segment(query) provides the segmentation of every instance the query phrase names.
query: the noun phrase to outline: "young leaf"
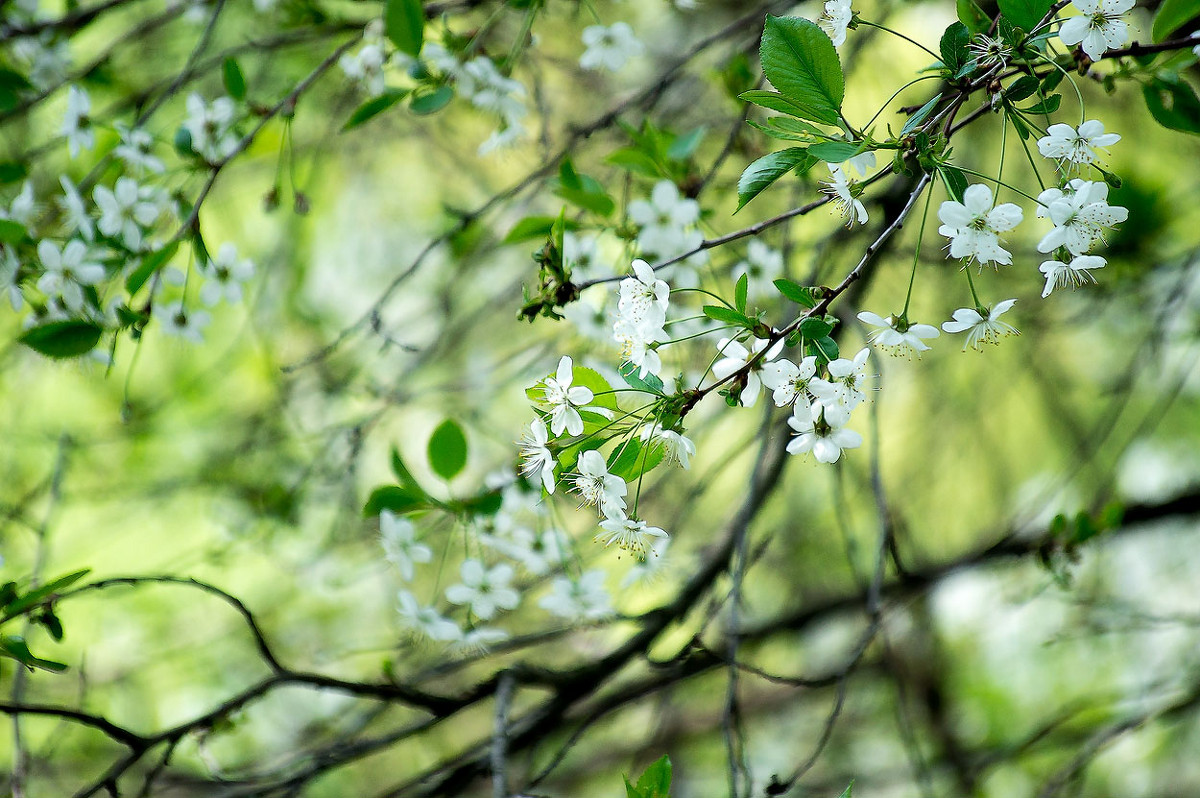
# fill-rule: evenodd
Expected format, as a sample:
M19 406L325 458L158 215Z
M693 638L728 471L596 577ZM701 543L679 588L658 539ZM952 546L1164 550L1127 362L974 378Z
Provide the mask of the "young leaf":
M775 91L763 90L749 90L739 95L739 99L749 102L764 108L786 114L793 117L808 118L804 107L780 93Z
M403 514L427 508L428 504L427 497L411 490L400 486L381 486L373 491L366 503L363 510L363 517L370 517L378 515L385 509L395 514Z
M958 202L962 202L963 196L968 184L967 178L963 172L955 167L947 164L944 164L938 167L938 172L942 179L948 193L952 199Z
M68 358L80 356L92 350L98 342L103 332L102 328L91 322L80 320L67 320L46 323L30 329L18 338L19 342L48 357L55 358Z
M666 157L671 160L684 161L691 157L695 152L707 131L706 126L701 126L685 134L676 138L666 150Z
M644 446L640 440L633 439L617 447L610 455L608 465L609 472L629 482L636 480L641 474L649 472L660 464L665 456L665 450L662 446L652 445Z
M645 377L638 376L640 368L632 362L624 361L619 366L618 373L631 388L647 391L660 395L664 394L664 384L661 379L652 373L647 372Z
M1152 24L1152 40L1156 43L1162 42L1183 25L1200 14L1200 0L1164 0L1159 7Z
M809 154L820 161L831 163L841 163L853 157L863 151L860 145L851 142L835 141L823 141L808 148Z
M411 111L418 115L427 115L435 113L445 107L453 99L454 91L452 87L445 85L432 91L419 94L413 93L409 106Z
M1166 128L1200 135L1200 100L1191 86L1179 79L1167 80L1161 75L1143 87L1144 100L1153 118Z
M180 242L176 241L167 246L146 255L136 270L130 274L126 281L125 286L131 297L136 294L149 278L171 259L178 249Z
M1027 32L1031 32L1050 10L1053 4L1053 0L998 0L998 6L1002 14L1009 22Z
M390 464L393 474L395 475L401 486L420 489L419 485L404 463L397 447L393 446L390 451Z
M645 769L636 786L638 790L643 792L649 798L668 798L672 779L672 767L668 756L665 755Z
M735 307L739 312L745 314L748 295L748 275L744 274L739 277L735 285Z
M839 349L833 338L825 337L808 342L805 350L807 355L816 357L819 365L822 365L838 358L839 354Z
M956 0L956 9L958 18L969 30L973 34L986 32L990 26L991 20L979 7L974 0Z
M967 48L971 34L970 30L963 22L959 21L948 26L941 37L939 47L943 64L954 74L972 59Z
M385 34L400 51L414 58L418 57L422 48L425 19L421 0L386 0L384 11Z
M1022 109L1024 113L1037 115L1042 114L1051 114L1057 111L1061 104L1062 99L1062 95L1056 94L1049 96L1044 100L1032 106Z
M786 298L804 307L813 308L818 304L810 289L787 279L781 278L774 280L774 284L778 291Z
M844 98L844 81L840 61L830 37L816 23L797 17L778 17L767 15L760 51L763 70L771 84L801 109L800 117L832 125L839 123L841 105Z
M732 309L717 305L704 305L702 309L705 316L716 321L750 329L754 327L755 322L747 316Z
M541 216L530 216L519 221L503 239L502 243L509 244L535 239L546 238L554 226L559 217ZM563 225L566 230L574 230L579 228L579 224L573 220L565 219Z
M815 340L827 337L833 329L833 325L820 318L814 317L803 319L799 327L800 332L805 338Z
M365 102L354 111L342 128L342 133L355 128L386 110L405 98L410 92L406 90L390 90Z
M431 469L439 476L448 481L458 474L466 464L467 454L467 443L465 435L461 427L451 419L447 419L435 429L427 445L427 456Z
M246 82L238 62L232 57L227 57L223 63L223 80L226 91L235 100L243 100L246 95Z
M5 656L17 660L31 670L36 668L54 672L61 672L67 670L67 665L54 661L41 659L32 654L23 638L18 636L0 636L0 656Z
M790 171L806 163L816 162L804 148L788 148L762 157L750 164L744 171L739 180L738 185L738 211L770 185Z

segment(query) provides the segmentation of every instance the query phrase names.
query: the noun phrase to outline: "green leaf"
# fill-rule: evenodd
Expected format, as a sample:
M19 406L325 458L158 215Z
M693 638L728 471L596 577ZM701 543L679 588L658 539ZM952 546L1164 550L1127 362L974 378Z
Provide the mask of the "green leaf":
M665 755L647 768L637 782L637 789L641 791L649 798L668 798L672 779L672 767L668 756Z
M411 93L407 90L389 90L378 96L366 101L355 110L341 129L344 132L355 128L386 110L405 98Z
M900 136L902 137L914 131L932 111L940 101L943 96L939 93L920 108L907 120L901 131Z
M1169 79L1164 75L1160 75L1143 87L1143 95L1148 109L1155 120L1166 128L1200 135L1200 102L1195 91L1190 85L1178 78Z
M786 114L793 117L808 119L807 112L804 107L780 93L775 91L763 90L751 90L742 93L739 98L764 108Z
M839 797L840 798L852 798L852 793L853 779L847 787Z
M421 0L386 0L384 11L384 22L386 35L400 51L414 58L418 57L422 48L425 19Z
M393 473L401 485L405 487L411 487L420 490L419 484L404 463L397 447L393 446L390 451L390 465Z
M748 295L748 274L742 274L739 278L735 285L735 306L738 311L744 314L746 310Z
M384 509L399 515L429 507L427 496L400 486L381 486L372 492L365 505L363 511L364 517L372 517L380 514Z
M461 427L453 420L447 419L435 429L427 445L427 457L432 470L439 476L448 481L462 471L467 461L467 440Z
M776 139L809 143L814 143L825 140L825 134L817 128L804 121L790 117L771 117L765 124L752 120L747 120L747 124ZM789 122L806 126L806 130L797 130L778 123Z
M82 569L56 579L34 590L7 604L2 608L4 615L3 620L8 620L41 603L54 594L64 590L87 575L91 569Z
M1004 96L1005 100L1014 103L1025 99L1033 95L1038 89L1040 85L1040 80L1036 77L1029 75L1025 75L1020 78L1009 85L1005 91Z
M815 340L828 337L830 332L833 330L833 325L821 318L815 317L811 317L803 320L799 327L800 333L807 339Z
M414 92L409 106L411 111L418 115L429 115L441 110L453 99L454 91L449 85L443 85L434 90L421 93Z
M26 177L28 173L27 167L23 164L15 161L5 161L0 163L0 184L6 184L18 181Z
M174 256L180 245L180 241L174 241L168 245L144 256L141 263L135 271L126 279L125 286L131 297L136 294L149 278L167 263Z
M830 337L826 337L809 341L806 347L806 354L817 358L818 365L822 365L838 358L839 354L839 349L835 341Z
M646 796L640 791L636 789L626 776L624 780L627 798L646 798Z
M939 48L943 64L950 70L951 74L955 74L972 59L967 48L972 33L963 22L958 21L947 27L940 40Z
M704 305L702 309L705 316L716 321L750 329L754 327L755 322L742 313L727 307L716 305Z
M607 157L606 161L622 169L653 178L661 177L664 173L653 157L636 148L627 147L616 150Z
M1164 0L1159 7L1152 24L1152 39L1156 44L1165 40L1183 25L1195 17L1200 15L1200 0Z
M736 210L740 211L745 205L770 185L790 171L806 164L811 165L816 159L809 155L805 148L788 148L762 157L750 164L743 172L738 183L738 194L739 202Z
M247 89L244 75L237 61L232 57L226 57L223 63L223 80L226 91L233 99L240 101L245 98Z
M1062 81L1065 76L1064 71L1056 69L1046 74L1041 83L1042 93L1047 94L1055 90Z
M775 17L768 14L762 39L760 53L764 73L773 86L798 106L802 118L833 125L839 123L841 103L844 97L844 79L839 58L830 37L815 23L798 17Z
M80 320L66 320L47 323L31 328L18 338L19 342L48 357L55 358L69 358L86 354L96 346L103 332L102 328L91 322Z
M812 308L816 306L817 302L809 288L800 285L790 280L781 278L773 281L776 288L784 297L795 303L808 308Z
M666 150L666 158L677 161L685 161L693 155L707 132L707 126L701 126L685 134L676 138Z
M652 373L648 372L645 378L639 376L640 367L629 361L623 361L618 368L618 373L631 388L646 391L659 395L664 395L664 384L661 379Z
M54 661L41 659L32 654L23 638L18 636L0 636L0 655L15 659L31 670L35 668L55 672L61 672L67 669L67 664Z
M541 216L531 216L523 219L516 224L505 237L502 243L509 244L535 239L544 238L549 235L559 217ZM567 218L564 222L564 228L568 230L574 230L579 228L580 224Z
M1053 0L998 0L998 6L1001 13L1009 22L1027 32L1031 32L1050 10L1053 4Z
M965 191L968 186L968 182L964 173L957 168L947 164L944 164L938 167L938 172L942 179L948 193L953 200L961 203Z
M16 244L24 240L29 235L27 230L21 223L8 219L0 219L0 242L11 244Z
M1062 99L1062 95L1056 94L1047 97L1042 101L1034 105L1021 109L1024 113L1037 115L1042 114L1052 114L1057 111L1061 104Z
M829 163L841 163L864 151L860 145L855 143L838 141L824 141L808 147L808 153L813 157L821 161Z
M985 32L989 29L991 20L979 7L973 0L956 0L956 9L958 18L968 29L972 34Z
M609 472L628 482L638 479L641 474L650 472L661 463L665 456L665 447L653 444L644 446L640 440L630 439L613 450L608 459L608 468Z

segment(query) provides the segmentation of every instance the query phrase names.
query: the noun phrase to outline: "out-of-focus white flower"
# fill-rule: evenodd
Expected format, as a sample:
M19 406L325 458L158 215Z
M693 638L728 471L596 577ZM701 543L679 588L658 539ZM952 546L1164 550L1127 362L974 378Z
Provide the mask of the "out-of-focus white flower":
M615 72L624 67L628 60L641 54L644 50L644 46L634 35L632 28L626 22L620 21L608 27L600 25L589 26L583 31L582 40L586 48L579 61L581 67L588 70L603 69Z

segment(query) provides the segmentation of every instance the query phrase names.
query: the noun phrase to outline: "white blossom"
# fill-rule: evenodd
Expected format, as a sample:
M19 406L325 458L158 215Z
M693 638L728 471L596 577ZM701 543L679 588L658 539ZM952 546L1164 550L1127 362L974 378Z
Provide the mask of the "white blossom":
M228 97L218 97L209 105L199 94L193 93L187 99L186 104L188 116L183 126L191 136L191 144L194 151L210 162L219 162L233 153L238 143L237 139L231 132L235 108L233 101Z
M165 169L162 161L151 153L154 141L151 135L143 129L137 128L127 128L121 125L116 126L121 139L121 144L114 148L114 155L123 161L130 167L139 172L145 170L156 173L160 173Z
M35 199L31 180L26 180L20 192L15 196L7 209L0 208L0 219L7 219L18 223L27 228L31 226L39 209Z
M902 354L907 356L915 352L918 356L931 348L923 340L939 337L939 330L932 325L922 324L911 324L906 319L890 316L884 318L870 311L862 311L856 317L865 324L879 328L871 333L870 341L894 354Z
M673 430L662 429L662 425L657 423L642 425L640 432L640 439L645 443L657 438L657 444L664 447L664 458L670 462L677 462L685 470L690 469L690 458L696 454L696 448L694 442L680 433Z
M597 450L588 450L579 455L577 464L578 474L573 480L575 488L580 494L585 504L596 506L604 517L623 516L626 506L627 485L621 477L609 473L604 457Z
M776 292L772 281L781 276L783 267L783 252L771 247L759 239L755 238L749 242L745 259L738 263L733 272L735 282L743 275L747 276L748 296L754 299L773 296Z
M0 293L6 294L14 311L20 311L24 303L23 291L18 281L21 265L12 247L0 247Z
M669 537L661 528L648 526L644 521L620 516L619 517L606 519L600 523L602 531L595 536L596 541L602 543L607 547L615 543L620 548L630 552L639 559L644 559L654 540Z
M239 258L236 245L231 242L224 242L219 249L216 258L203 263L198 269L205 279L200 291L200 298L209 307L215 306L223 299L231 303L239 302L242 297L242 284L251 278L254 273L253 261Z
M93 192L93 198L100 212L97 226L102 234L112 237L119 237L130 250L138 251L142 244L142 228L151 225L161 213L159 207L153 203L145 200L143 191L133 178L123 177L117 179L113 189L98 185Z
M1039 139L1037 143L1039 151L1044 157L1077 164L1091 164L1098 160L1098 150L1112 145L1120 141L1121 135L1114 133L1104 133L1104 124L1097 120L1087 120L1077 128L1073 128L1069 125L1060 123L1052 125L1047 129L1047 135Z
M87 242L93 242L95 235L95 228L93 220L86 207L83 198L74 183L65 175L61 175L60 184L63 190L63 195L56 200L66 215L67 228L72 232L78 232Z
M1039 269L1046 278L1046 282L1042 295L1044 299L1056 288L1070 284L1073 289L1088 282L1096 283L1092 270L1102 268L1107 264L1103 257L1092 255L1078 255L1068 264L1055 260L1046 261L1041 264Z
M340 57L338 64L344 74L360 85L367 94L374 96L382 95L386 88L384 69L387 60L381 43L367 42L355 54L345 53Z
M582 42L587 48L579 59L580 67L588 70L605 69L612 72L616 72L623 68L629 59L640 55L644 50L643 44L635 37L632 29L626 22L620 21L608 27L600 25L589 26L583 31Z
M848 27L853 18L853 12L851 8L851 0L827 0L824 5L823 12L817 23L829 36L835 46L839 46L843 44L846 38Z
M651 326L661 326L665 320L669 302L670 289L666 282L656 278L653 270L645 260L635 259L632 263L633 276L622 280L619 287L618 309L623 317L633 324L647 323Z
M943 201L937 215L942 224L938 233L950 237L950 257L976 259L982 265L990 262L1011 264L1011 253L1001 247L998 234L1012 229L1023 220L1023 213L1020 207L1012 203L1005 203L994 207L991 189L982 184L973 184L966 189L962 203L952 200Z
M572 436L582 435L584 427L579 409L593 400L593 391L583 386L572 385L574 379L572 359L565 354L560 360L554 377L549 377L544 380L544 397L551 410L551 432L557 437L565 431Z
M960 308L953 313L953 320L942 324L942 330L950 334L966 332L967 336L963 351L970 347L982 350L981 344L990 343L998 343L1000 337L1020 333L1013 326L999 320L1000 316L1011 308L1017 299L1009 299L998 303L989 310L985 308L976 309L968 308Z
M182 302L174 302L161 307L155 314L161 320L164 333L171 336L177 336L198 344L203 342L203 330L211 321L211 315L203 310L186 308Z
M871 376L867 372L867 362L870 350L864 347L851 359L839 358L827 364L828 380L815 377L808 381L808 389L823 407L827 410L826 419L832 423L835 415L840 419L848 419L851 411L866 398L865 388L867 379ZM845 420L838 422L844 424Z
M810 356L802 359L800 364L796 364L787 359L782 358L766 364L763 368L761 377L763 384L773 392L773 401L777 407L787 406L806 395L809 381L816 375L816 356Z
M795 435L786 447L789 454L802 454L811 451L820 463L836 463L844 449L858 448L863 442L862 436L857 432L844 428L845 419L830 413L820 404L809 404L801 402L796 405L792 416L788 417L788 424L794 430Z
M89 150L94 146L95 136L89 117L91 106L89 96L86 91L72 84L68 89L67 110L62 127L62 134L66 137L71 158L77 157L81 149Z
M848 226L852 226L856 222L863 225L868 219L868 214L862 202L853 193L853 182L838 164L826 163L832 178L824 184L826 188L822 190L831 196L840 214L846 217Z
M577 581L567 577L558 577L552 583L552 592L539 601L540 607L557 616L572 620L593 620L612 615L611 597L604 585L607 573L599 568L584 572Z
M37 289L48 296L60 296L67 309L77 313L82 310L84 303L83 286L94 285L104 279L105 271L102 265L89 260L88 246L78 239L72 239L61 249L50 241L44 239L37 244L38 256L44 271L37 283Z
M415 596L409 590L400 590L397 595L399 605L398 611L405 626L410 629L435 641L444 642L459 641L464 633L455 622L443 616L432 606L422 607Z
M447 588L445 592L447 600L454 604L467 605L472 613L482 619L487 620L491 619L498 609L512 610L516 608L521 600L519 594L509 586L513 575L513 568L503 562L487 570L480 561L472 558L464 561L460 567L461 582Z
M754 337L751 351L734 338L721 338L717 344L718 352L725 356L716 361L712 368L713 375L719 382L746 367L749 362L763 352L746 374L744 386L740 393L739 399L743 407L753 407L762 389L761 370L783 350L783 340L778 341L768 350L769 340Z
M545 422L540 418L535 418L520 442L521 452L521 474L527 478L540 478L547 493L553 494L555 489L554 469L556 464L555 458L547 446L549 436Z
M700 207L698 201L681 196L677 186L671 180L661 180L654 186L649 200L636 200L630 203L628 210L630 219L639 227L638 244L642 254L652 254L663 260L671 259L695 249L703 240L703 235L692 227L700 219ZM704 252L699 252L688 258L689 262L703 262Z
M1059 29L1059 38L1068 48L1078 44L1092 61L1098 61L1108 49L1120 47L1128 38L1128 26L1121 16L1135 5L1135 0L1072 0L1072 4L1081 14L1065 20Z
M380 512L379 521L381 544L387 560L395 565L405 581L412 581L415 575L415 564L431 562L433 550L418 541L415 526L407 519L396 515L385 509Z
M1063 245L1073 255L1084 255L1096 242L1103 241L1104 228L1123 222L1128 218L1128 211L1124 207L1107 205L1108 185L1103 182L1093 182L1076 179L1071 181L1066 192L1056 188L1048 189L1039 195L1038 200L1042 205L1038 210L1038 217L1048 216L1055 226L1037 245L1038 252L1048 253Z

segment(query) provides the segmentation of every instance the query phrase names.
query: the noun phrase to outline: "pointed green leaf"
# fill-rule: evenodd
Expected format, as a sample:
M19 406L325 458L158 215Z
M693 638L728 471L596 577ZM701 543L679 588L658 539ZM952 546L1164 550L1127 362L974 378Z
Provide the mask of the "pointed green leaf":
M406 90L389 90L378 96L366 101L355 110L340 131L345 132L357 127L388 109L408 96L410 92Z
M761 107L794 117L809 119L808 113L803 106L776 91L762 90L749 90L739 95L739 99L752 103Z
M1037 25L1049 12L1053 4L1053 0L998 0L998 6L1002 14L1009 22L1027 32L1032 32Z
M462 428L451 419L447 419L435 429L427 445L427 453L429 464L434 473L448 481L462 471L467 461L467 440Z
M932 111L941 100L942 95L939 93L914 113L906 122L901 131L901 137L914 131Z
M422 48L425 19L421 0L386 0L384 11L385 34L400 51L414 58L418 57Z
M813 308L818 304L810 289L787 279L781 278L774 280L774 284L778 291L786 298L804 307Z
M372 517L380 514L384 509L398 515L429 508L428 497L401 486L381 486L373 491L365 504L363 512L364 517Z
M20 662L31 670L36 668L54 672L61 672L67 670L67 664L39 658L32 654L23 638L18 636L0 636L0 655L7 656Z
M1170 129L1196 134L1200 134L1200 101L1191 85L1177 78L1168 80L1161 74L1143 87L1144 100L1152 116L1163 126Z
M757 159L747 167L739 179L738 186L738 211L770 185L793 169L813 163L817 161L803 148L788 148Z
M727 307L716 305L704 305L702 310L705 316L716 321L750 329L754 327L755 322L742 313Z
M1164 0L1159 7L1152 24L1152 39L1156 44L1165 40L1173 33L1190 20L1200 15L1200 0Z
M839 58L831 39L818 25L808 20L796 17L776 17L768 15L761 44L760 54L764 73L773 86L800 108L802 117L827 124L837 124L844 93L844 79Z
M505 237L502 243L509 244L535 239L544 238L549 235L559 217L539 216L531 216L523 219L516 224ZM579 228L579 223L566 218L564 225L565 230L575 230Z
M955 167L946 164L939 167L938 171L949 194L952 199L958 202L962 202L963 196L968 184L967 178L963 172Z
M649 798L668 798L672 779L672 767L668 756L664 755L644 771L637 784L637 789L641 791Z
M865 151L859 144L840 141L825 141L813 145L807 149L809 154L820 161L831 163L841 163Z
M411 111L418 115L428 115L441 110L453 99L454 91L450 86L444 85L434 90L418 94L414 93L409 106Z
M247 89L244 75L237 61L232 57L227 57L223 63L223 80L226 91L233 99L240 101L245 98Z
M180 245L180 241L175 241L168 245L144 256L141 263L135 271L126 279L125 286L131 297L136 294L149 278L167 263L174 256Z
M744 314L746 310L748 295L748 274L742 274L739 278L735 285L735 308L740 312Z
M645 377L639 376L640 367L629 361L623 361L617 370L620 375L631 388L647 391L662 396L664 392L664 384L661 379L648 371Z
M941 37L939 47L943 64L954 74L972 59L967 48L971 34L967 26L960 21L948 26Z
M80 320L67 320L47 323L31 328L18 338L19 342L48 357L55 358L68 358L80 356L92 350L98 342L103 332L102 328L91 322Z
M25 226L16 221L9 219L0 219L0 242L11 244L16 244L22 241L28 236L28 232Z
M979 7L974 0L956 0L956 9L958 18L973 34L986 32L990 26L991 20Z

